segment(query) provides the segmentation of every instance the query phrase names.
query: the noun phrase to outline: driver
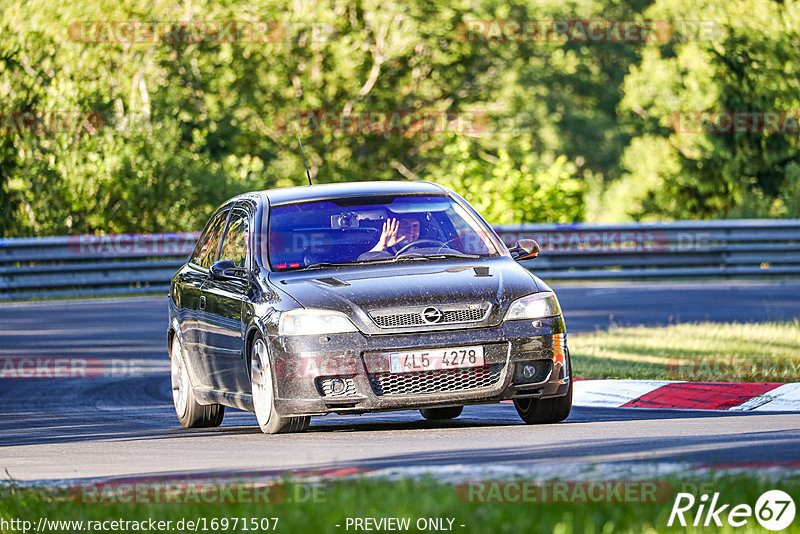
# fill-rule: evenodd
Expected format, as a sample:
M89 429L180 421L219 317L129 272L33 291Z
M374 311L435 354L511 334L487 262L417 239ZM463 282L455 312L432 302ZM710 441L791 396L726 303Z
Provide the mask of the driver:
M420 221L415 217L409 216L405 216L398 219L394 218L387 220L383 225L382 231L378 241L369 252L375 252L386 251L390 248L417 241L420 235Z

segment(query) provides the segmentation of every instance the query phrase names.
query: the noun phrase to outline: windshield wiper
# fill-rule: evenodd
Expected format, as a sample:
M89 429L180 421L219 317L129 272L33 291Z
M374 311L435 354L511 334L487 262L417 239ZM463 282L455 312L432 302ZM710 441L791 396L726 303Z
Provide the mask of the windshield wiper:
M362 264L371 263L391 262L396 259L393 257L391 258L380 258L363 260L359 260L336 262L325 262L315 263L301 268L301 270L305 270L319 268L334 267L344 265L358 265Z
M476 259L481 257L477 254L461 253L433 253L429 254L413 253L408 253L395 257L395 261L402 259L431 259L454 258Z
M337 262L325 262L315 263L296 270L306 270L347 265L358 265L372 263L390 263L402 261L408 261L432 259L455 258L460 258L473 259L480 258L480 255L463 253L435 253L429 254L411 253L408 253L397 256L388 258L379 258Z

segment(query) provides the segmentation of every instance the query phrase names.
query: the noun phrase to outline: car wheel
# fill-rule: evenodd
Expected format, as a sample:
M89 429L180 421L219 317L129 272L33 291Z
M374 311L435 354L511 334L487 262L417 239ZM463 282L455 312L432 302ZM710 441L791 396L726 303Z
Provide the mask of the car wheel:
M254 409L258 423L262 431L267 434L289 433L305 431L309 426L310 422L310 416L292 417L283 416L277 413L274 403L274 391L273 374L266 344L259 334L253 342L251 356L251 377L252 393Z
M174 335L171 346L170 355L171 379L174 406L180 423L185 428L217 427L223 422L225 407L218 404L202 405L197 402L194 396L183 354L182 347L178 335Z
M454 407L432 408L421 409L420 412L423 417L428 420L439 420L454 419L461 415L464 406L456 406Z
M565 420L571 413L573 384L571 379L566 396L543 399L515 399L514 404L518 413L525 423L530 424L541 424L556 423Z

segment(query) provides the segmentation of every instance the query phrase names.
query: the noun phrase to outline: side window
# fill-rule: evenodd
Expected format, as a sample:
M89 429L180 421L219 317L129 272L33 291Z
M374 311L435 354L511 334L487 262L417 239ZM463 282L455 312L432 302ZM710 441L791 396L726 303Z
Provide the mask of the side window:
M233 261L236 266L241 267L245 267L248 250L248 246L249 228L247 214L238 210L233 212L222 246L222 251L219 259Z
M191 262L201 267L208 268L214 263L224 227L229 211L227 210L217 214L212 220L207 229L199 241L192 256Z

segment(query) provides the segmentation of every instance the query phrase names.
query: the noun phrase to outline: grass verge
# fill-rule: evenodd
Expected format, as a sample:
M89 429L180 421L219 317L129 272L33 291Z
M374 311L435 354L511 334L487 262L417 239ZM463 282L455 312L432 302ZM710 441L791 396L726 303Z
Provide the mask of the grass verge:
M416 528L419 518L441 519L443 527L452 518L451 531L469 533L572 532L611 533L634 533L675 531L692 532L709 531L701 526L694 528L666 527L678 491L692 493L699 500L701 494L719 492L718 505L729 504L728 511L735 505L745 504L754 509L759 496L767 490L780 489L797 498L800 493L800 480L791 477L779 481L755 474L717 475L712 474L705 480L669 477L657 482L670 490L649 502L588 502L572 493L567 494L568 502L502 502L471 502L465 487L439 483L432 480L347 480L328 483L311 498L309 492L298 484L287 483L284 487L284 501L274 504L86 504L63 490L12 487L0 490L0 520L21 519L37 524L40 518L47 518L50 532L86 531L90 521L129 520L172 521L161 532L188 531L186 521L199 521L197 531L228 532L257 532L272 531L273 520L267 525L262 518L278 518L276 532L354 532L353 526L348 527L348 518L410 518L410 532L437 530ZM724 527L711 529L721 532L763 532L755 517L750 517L745 526L737 528L726 525L727 512L720 515ZM55 528L52 521L83 521L79 529L75 523L64 529ZM800 532L800 520L796 519L786 532ZM691 522L697 509L696 504L685 517ZM256 519L262 527L251 529L252 519ZM108 531L124 531L107 523ZM4 532L23 531L5 528ZM489 496L488 492L472 494L477 495ZM232 521L236 518L240 519L235 527ZM184 528L177 528L182 519Z
M615 328L601 332L571 335L569 339L570 353L576 378L618 378L675 380L795 382L800 381L800 319L793 322L769 323L708 323L680 324L657 328L647 327Z

